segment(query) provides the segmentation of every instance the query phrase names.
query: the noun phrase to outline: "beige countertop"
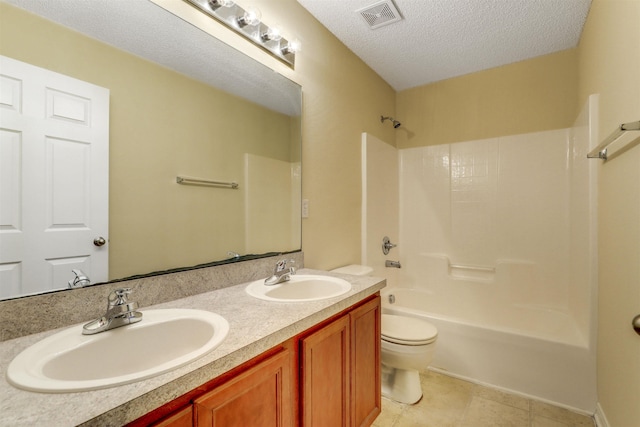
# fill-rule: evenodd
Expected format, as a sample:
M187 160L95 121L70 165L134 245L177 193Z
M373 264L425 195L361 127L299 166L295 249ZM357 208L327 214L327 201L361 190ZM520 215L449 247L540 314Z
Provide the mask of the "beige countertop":
M66 328L57 329L0 342L0 365L3 375L0 385L0 426L74 426L78 425L99 426L120 426L135 419L235 367L377 292L386 285L384 279L372 277L349 276L301 268L300 274L322 274L345 278L352 284L352 289L344 295L322 301L290 303L263 301L250 296L245 291L246 283L200 294L145 308L141 310L161 308L188 308L206 310L219 314L229 322L230 328L229 334L222 344L211 352L187 365L166 373L135 383L100 390L72 393L40 393L21 390L7 384L6 371L11 360L24 349L44 338Z

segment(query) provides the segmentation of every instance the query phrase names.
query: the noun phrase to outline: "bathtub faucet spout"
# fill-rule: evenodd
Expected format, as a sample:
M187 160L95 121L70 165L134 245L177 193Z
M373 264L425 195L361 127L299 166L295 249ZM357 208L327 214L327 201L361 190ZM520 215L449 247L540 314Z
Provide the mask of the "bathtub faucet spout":
M400 261L396 261L386 260L385 263L385 267L400 268L401 268L401 266Z

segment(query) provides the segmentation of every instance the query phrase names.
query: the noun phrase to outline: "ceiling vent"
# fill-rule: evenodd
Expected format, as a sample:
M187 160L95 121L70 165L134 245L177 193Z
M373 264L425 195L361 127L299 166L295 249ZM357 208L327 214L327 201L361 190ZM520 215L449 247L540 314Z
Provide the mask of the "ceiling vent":
M399 21L403 19L398 10L393 3L392 0L383 0L372 5L356 10L366 22L370 29L376 29L389 24Z

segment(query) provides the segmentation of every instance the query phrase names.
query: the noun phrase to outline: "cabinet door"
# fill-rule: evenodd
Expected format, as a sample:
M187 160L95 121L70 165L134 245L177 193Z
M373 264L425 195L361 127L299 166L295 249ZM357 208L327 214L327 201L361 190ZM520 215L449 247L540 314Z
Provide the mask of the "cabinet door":
M235 377L226 383L205 394L194 401L194 425L200 427L245 427L249 426L280 427L288 427L293 426L293 406L291 364L291 350L286 350L269 358Z
M345 315L334 322L306 337L301 340L301 361L302 365L301 378L301 403L302 425L306 427L330 427L348 426L350 421L350 360L349 356L350 336L350 327L349 316Z
M350 313L351 321L351 354L352 378L351 382L352 426L370 426L381 411L381 375L380 352L381 339L380 337L381 319L380 296L373 300L354 310Z
M190 405L183 409L173 414L158 422L152 424L152 427L193 427L193 413L192 406Z

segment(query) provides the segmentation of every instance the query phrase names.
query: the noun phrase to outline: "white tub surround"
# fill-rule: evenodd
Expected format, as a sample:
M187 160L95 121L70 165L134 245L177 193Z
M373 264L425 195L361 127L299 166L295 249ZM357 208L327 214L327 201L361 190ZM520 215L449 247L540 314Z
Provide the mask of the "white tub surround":
M363 257L374 269L374 274L389 278L390 288L399 288L395 305L382 305L390 312L424 317L439 329L438 347L432 366L438 366L449 373L593 414L596 408L595 338L597 285L597 234L596 201L597 165L587 157L588 150L597 144L597 96L592 96L572 128L397 150L372 137L365 138L363 172L363 224L367 224L366 238L375 241L394 229L393 218L399 217L399 235L389 256L383 258L379 244L363 244ZM399 173L399 201L392 190L378 191L379 170L395 170L397 162ZM386 259L400 261L402 269L384 268ZM385 210L376 209L377 204L385 206Z
M592 302L591 251L595 254L595 247L590 240L591 227L594 222L590 193L589 161L586 157L588 139L572 138L573 130L564 129L507 137L401 150L401 234L399 244L403 268L400 272L399 286L433 291L456 299L459 292L470 292L491 305L484 305L489 311L497 309L502 304L522 304L539 307L550 312L560 311L572 316L585 340L590 340Z
M406 308L437 314L447 318L458 319L469 324L586 348L590 343L585 330L566 308L559 305L545 304L530 297L536 292L537 265L530 262L514 260L499 260L490 272L487 267L454 267L446 256L435 254L420 254L407 261L408 268L430 272L428 278L411 288L398 288L398 292Z

